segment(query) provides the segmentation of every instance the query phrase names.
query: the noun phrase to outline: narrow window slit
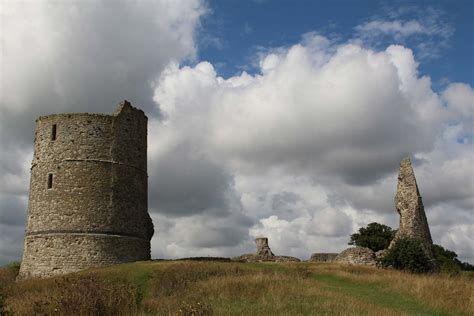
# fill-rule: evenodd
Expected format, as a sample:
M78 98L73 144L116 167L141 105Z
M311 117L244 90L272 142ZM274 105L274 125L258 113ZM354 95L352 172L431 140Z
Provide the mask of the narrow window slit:
M48 181L47 185L48 189L51 189L53 185L53 174L49 173L51 174L48 174Z
M53 124L52 127L51 140L54 140L52 141L56 140L57 125L55 124Z

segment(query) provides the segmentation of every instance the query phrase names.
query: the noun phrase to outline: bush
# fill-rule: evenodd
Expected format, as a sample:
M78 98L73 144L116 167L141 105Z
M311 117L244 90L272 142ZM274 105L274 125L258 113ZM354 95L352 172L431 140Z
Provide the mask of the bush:
M367 225L367 227L363 227L359 229L359 233L352 234L350 238L349 245L354 245L362 247L366 247L376 252L387 248L394 237L397 230L393 230L391 227L374 222Z
M457 258L457 254L454 252L443 248L442 246L434 244L433 247L433 252L436 260L441 272L452 274L458 274L461 270L461 262Z
M408 271L414 273L426 273L432 271L432 265L429 258L424 251L422 243L420 240L412 238L399 238L391 248L387 250L387 251L383 257L379 259L378 264L384 267L391 267L400 270Z
M461 270L466 271L474 271L474 265L470 264L467 262L462 262L460 263L461 269Z
M452 274L458 274L461 270L468 271L474 271L474 266L466 262L462 262L457 258L457 254L453 251L446 249L439 245L433 244L433 249L435 257L441 272L444 272Z

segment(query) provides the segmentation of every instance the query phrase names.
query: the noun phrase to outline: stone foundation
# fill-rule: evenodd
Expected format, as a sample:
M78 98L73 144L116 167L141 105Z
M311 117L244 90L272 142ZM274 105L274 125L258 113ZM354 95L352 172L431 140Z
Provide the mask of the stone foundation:
M335 258L336 258L338 254L336 253L313 253L310 258L309 261L318 262L333 262Z
M25 255L21 264L19 279L48 277L67 273L76 272L87 268L120 263L146 260L150 260L150 246L149 241L134 237L114 235L96 234L87 234L57 233L55 234L27 236L25 240Z

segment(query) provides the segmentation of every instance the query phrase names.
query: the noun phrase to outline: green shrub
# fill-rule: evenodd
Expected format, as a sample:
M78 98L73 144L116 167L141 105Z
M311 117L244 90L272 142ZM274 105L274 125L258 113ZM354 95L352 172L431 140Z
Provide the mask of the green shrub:
M391 227L374 222L367 225L367 227L363 227L359 229L359 233L352 234L350 238L349 245L354 245L362 247L366 247L376 252L387 248L394 237L397 230L393 230Z
M460 265L461 266L461 270L466 271L474 271L474 265L471 264L467 262L461 262Z
M452 274L456 275L460 273L461 269L461 262L457 258L457 254L454 252L446 249L439 245L433 244L433 252L438 265L439 266L440 272Z
M433 250L436 260L441 272L452 274L458 274L462 271L474 271L474 266L466 262L462 262L457 258L457 254L453 251L446 249L439 245L435 244L433 246Z
M384 256L377 262L384 267L391 267L400 270L408 271L414 273L426 273L432 271L432 264L423 249L422 243L420 240L412 238L399 238L391 248L387 250Z

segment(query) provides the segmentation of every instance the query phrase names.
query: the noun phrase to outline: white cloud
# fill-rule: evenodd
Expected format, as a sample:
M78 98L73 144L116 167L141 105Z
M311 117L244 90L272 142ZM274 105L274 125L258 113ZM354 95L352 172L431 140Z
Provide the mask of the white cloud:
M452 83L447 87L442 96L447 103L450 108L457 117L463 117L468 119L472 119L474 108L474 92L470 86L464 83Z
M26 204L35 120L40 115L64 112L93 112L112 113L119 101L127 99L157 119L160 114L153 101L153 82L169 62L196 57L195 33L201 16L208 11L200 0L182 1L76 1L72 2L52 1L5 1L0 3L1 24L0 39L2 43L0 95L0 223L0 265L9 260L21 258L22 238L24 231Z
M443 11L430 7L392 7L388 6L386 14L377 15L355 27L356 36L356 40L362 40L365 44L369 44L378 47L387 43L394 43L408 45L415 49L418 58L425 59L438 57L441 51L447 48L454 33L454 28L446 15Z
M409 50L399 47L391 47L385 52L378 53L353 45L342 45L328 62L323 64L313 63L312 54L304 45L294 45L284 56L278 57L272 54L262 60L262 75L250 76L246 74L225 80L216 76L212 66L205 61L192 68L178 69L174 66L166 71L159 84L155 99L170 118L170 122L176 122L185 129L199 130L198 137L207 143L203 148L238 165L247 165L261 169L270 166L279 166L305 173L313 169L314 174L327 173L345 178L353 182L362 182L376 179L382 174L393 170L400 156L421 150L431 150L443 108L429 87L429 80L416 77L416 69L403 73L403 67L412 67L416 65ZM417 134L418 138L412 138L408 136ZM187 93L181 93L185 86Z
M442 203L457 207L452 210L462 218L469 211L472 199L468 184L474 173L472 169L472 137L459 144L453 126L465 129L468 121L465 110L472 88L462 84L462 92L455 92L456 83L440 94L432 91L430 78L418 74L418 64L411 50L398 44L381 51L372 50L353 44L335 46L317 34L307 34L302 42L293 46L269 51L260 58L260 74L250 75L246 73L226 79L218 76L210 63L202 62L193 67L179 67L175 64L168 67L157 83L155 99L165 113L166 119L161 130L175 131L156 134L159 141L190 146L204 158L226 171L233 181L227 182L234 198L240 200L242 212L254 224L245 223L251 236L264 235L270 238L270 245L276 253L308 257L311 251L340 251L346 246L350 233L375 220L396 227L399 221L393 204L399 160L405 156L412 156L427 209L428 219L436 217L437 209ZM460 223L441 219L434 220L433 237L438 244L445 240L447 232L436 228L441 222L452 228ZM467 259L466 248L457 244L458 238L449 245L463 257ZM248 241L245 249L253 251L253 245ZM194 249L183 241L180 247Z
M417 21L411 20L406 22L400 21L386 21L374 20L355 27L358 32L365 32L390 34L394 34L396 38L409 36L415 34L425 34L430 32Z

